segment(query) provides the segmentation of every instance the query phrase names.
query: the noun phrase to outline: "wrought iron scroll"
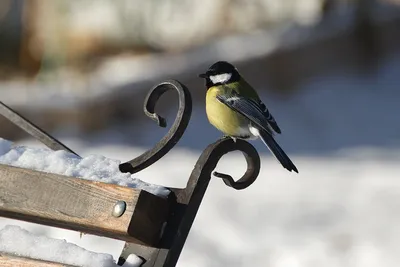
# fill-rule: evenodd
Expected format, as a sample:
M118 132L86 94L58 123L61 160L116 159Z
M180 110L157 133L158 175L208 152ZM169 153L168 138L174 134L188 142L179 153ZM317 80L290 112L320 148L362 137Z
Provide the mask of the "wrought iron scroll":
M196 164L189 180L197 180L196 175L200 177L210 177L212 172L216 167L221 157L227 153L234 151L240 151L244 154L247 164L247 169L244 175L236 181L229 175L227 174L217 172L213 172L213 175L219 178L223 179L224 183L228 186L238 190L244 189L251 185L257 179L260 169L260 158L258 153L252 145L245 141L239 139L235 141L229 137L225 137L208 146L203 152Z
M143 255L144 262L141 267L174 267L178 260L207 188L212 177L212 173L221 158L224 154L234 151L241 151L245 156L247 163L247 169L244 175L235 182L230 175L216 172L213 173L216 177L222 178L226 185L238 190L246 188L252 184L258 176L260 168L260 158L256 150L252 145L245 141L239 140L235 142L230 138L223 138L209 145L203 152L195 165L187 184L186 188L182 189L174 188L170 188L174 193L176 203L170 216L160 243L158 247L145 247L139 244L127 243L122 252L118 264L122 265L130 254Z
M58 140L42 129L8 106L0 101L0 114L33 137L41 142L48 147L53 150L64 150L74 154L79 157L79 155L66 146Z
M185 189L176 191L177 202L184 205L177 208L176 214L179 218L179 224L167 239L172 243L168 252L163 267L171 267L176 265L194 220L210 181L212 177L212 174L222 156L233 151L241 151L245 156L247 163L247 169L244 175L235 182L230 175L216 172L213 173L216 177L222 178L226 185L238 190L246 188L252 184L258 176L260 169L260 159L259 155L254 147L246 141L240 140L234 141L230 138L223 138L208 146L203 152L199 158L192 172ZM159 257L163 255L162 250Z
M167 134L151 149L139 156L127 162L120 164L119 167L120 171L126 173L126 172L135 173L144 169L156 162L171 150L176 144L182 136L189 122L192 110L192 102L190 93L186 86L175 80L169 80L159 84L152 88L146 97L144 104L144 111L146 115L157 123L161 127L166 127L166 120L155 112L155 107L157 102L161 95L165 93L166 91L174 89L178 93L179 101L179 108L174 122Z

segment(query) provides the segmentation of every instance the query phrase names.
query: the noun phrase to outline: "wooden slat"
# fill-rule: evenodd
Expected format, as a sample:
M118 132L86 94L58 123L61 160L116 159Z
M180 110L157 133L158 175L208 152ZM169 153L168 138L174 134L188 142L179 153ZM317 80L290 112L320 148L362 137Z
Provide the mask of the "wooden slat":
M0 216L83 232L143 244L152 245L158 242L163 223L167 220L168 204L167 200L141 190L109 184L30 170L0 164ZM119 200L125 201L127 206L125 213L120 217L116 218L112 216L113 205Z
M29 258L21 257L13 255L8 254L4 254L0 252L0 266L3 267L73 267L75 266L57 263L48 261L43 261Z

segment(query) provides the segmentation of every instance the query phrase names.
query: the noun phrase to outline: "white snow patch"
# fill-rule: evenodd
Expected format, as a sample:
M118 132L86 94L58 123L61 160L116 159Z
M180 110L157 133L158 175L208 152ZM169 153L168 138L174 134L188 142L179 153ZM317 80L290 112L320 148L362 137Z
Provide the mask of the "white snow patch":
M91 155L81 158L73 154L66 151L55 151L45 148L33 148L21 146L12 147L10 142L4 139L0 138L0 164L8 165L40 171L68 176L109 183L141 189L158 196L165 197L171 192L166 188L158 185L150 184L136 178L133 178L131 174L123 173L120 172L118 166L121 162L117 160L110 159L100 155Z
M127 258L125 264L124 262L123 267L138 267L142 264L143 260L141 258L134 254L130 254Z
M63 240L50 238L42 235L33 234L26 230L14 225L8 225L1 230L0 231L0 251L6 253L34 259L57 262L59 263L77 266L88 267L96 266L97 267L114 267L118 266L111 255L103 253L97 253L86 250L76 245ZM127 267L133 267L140 266L141 261L140 258L133 254L128 257L127 262L122 266Z
M6 153L11 150L12 142L5 140L0 138L0 155L2 155Z

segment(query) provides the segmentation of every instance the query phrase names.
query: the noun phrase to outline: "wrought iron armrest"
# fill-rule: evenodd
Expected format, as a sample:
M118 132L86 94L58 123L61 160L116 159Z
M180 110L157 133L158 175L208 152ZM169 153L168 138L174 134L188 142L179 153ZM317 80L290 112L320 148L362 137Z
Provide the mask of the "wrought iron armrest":
M255 148L246 141L240 140L234 141L229 138L222 138L208 146L202 153L194 167L185 189L170 188L172 195L170 193L171 211L158 246L150 247L133 243L126 243L119 262L120 266L131 253L141 256L144 260L142 267L171 267L176 265L179 257L212 175L222 179L226 185L237 190L245 189L255 181L259 173L260 167L260 158ZM155 146L141 155L127 162L120 164L119 168L121 172L136 173L150 166L169 152L179 141L186 129L189 122L192 110L192 101L190 93L186 86L175 80L168 80L157 85L150 90L144 102L144 113L161 127L166 127L166 120L155 112L155 107L161 95L170 90L174 90L178 93L179 107L175 120L168 132ZM0 114L40 141L53 150L65 150L77 154L46 132L0 101ZM247 169L244 175L236 181L228 174L216 172L212 173L221 157L225 154L237 150L241 151L244 155L247 163Z

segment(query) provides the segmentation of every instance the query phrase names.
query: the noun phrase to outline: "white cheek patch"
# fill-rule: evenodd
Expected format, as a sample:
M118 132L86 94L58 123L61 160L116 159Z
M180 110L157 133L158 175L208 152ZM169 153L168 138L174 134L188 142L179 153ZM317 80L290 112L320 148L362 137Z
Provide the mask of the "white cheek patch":
M224 83L228 81L229 81L232 76L232 74L230 73L224 73L222 74L214 75L209 77L214 84L220 83Z

